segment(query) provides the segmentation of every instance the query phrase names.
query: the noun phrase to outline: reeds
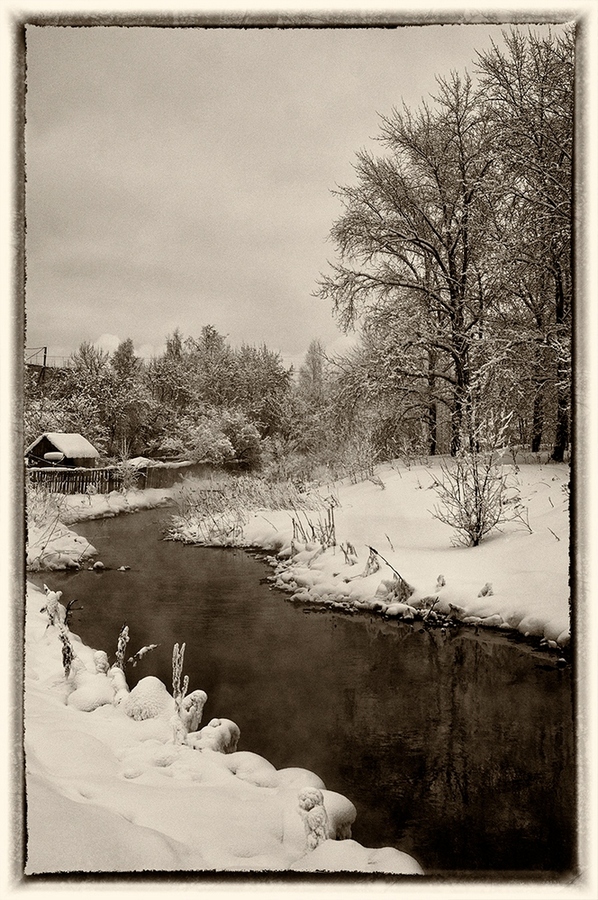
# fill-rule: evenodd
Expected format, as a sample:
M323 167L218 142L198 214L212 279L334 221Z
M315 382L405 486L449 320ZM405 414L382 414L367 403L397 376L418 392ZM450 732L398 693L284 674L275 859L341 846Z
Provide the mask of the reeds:
M191 479L184 483L178 498L179 513L173 517L166 536L171 539L209 545L235 545L242 541L244 528L253 512L257 510L288 510L292 512L295 531L306 534L308 541L324 542L327 547L335 544L334 515L332 509L335 499L321 497L317 490L298 485L291 480L271 482L257 476L244 475L240 476L224 476L209 482L195 482ZM316 519L307 515L306 510L324 512L324 519L320 516Z

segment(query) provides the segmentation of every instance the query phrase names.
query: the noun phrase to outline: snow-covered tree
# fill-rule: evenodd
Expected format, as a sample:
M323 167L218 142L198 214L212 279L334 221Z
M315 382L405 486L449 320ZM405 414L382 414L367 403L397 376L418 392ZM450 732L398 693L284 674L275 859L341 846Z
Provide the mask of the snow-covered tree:
M355 168L358 182L337 192L345 210L331 231L341 257L321 283L320 296L331 299L343 327L352 327L359 321L372 330L392 331L396 341L393 362L396 375L416 383L430 423L430 443L433 439L436 403L445 403L451 411L451 452L469 439L473 345L492 299L486 277L485 254L488 239L487 222L494 191L494 157L487 119L477 100L470 76L453 76L438 80L438 93L431 105L425 104L414 113L405 107L381 119L381 140L387 154L378 158L365 151L358 153Z
M502 188L510 209L501 234L504 301L503 325L512 329L519 348L526 339L529 394L533 397L531 444L534 451L539 449L547 416L553 418L553 459L561 461L569 439L572 270L571 254L574 81L574 35L572 29L542 37L533 31L523 33L513 29L504 35L504 49L493 43L491 49L478 55L483 101L487 110L497 150Z
M553 459L561 460L568 441L570 396L571 269L571 178L573 119L573 39L570 31L544 37L513 30L504 36L504 49L495 46L477 58L479 82L455 73L438 81L437 95L414 111L405 107L381 118L382 157L362 150L357 156L355 182L336 191L344 210L331 230L339 256L320 283L319 296L331 300L343 328L362 328L361 348L346 368L344 383L358 387L357 396L379 406L392 403L400 438L414 439L408 423L425 423L428 453L445 450L445 422L450 419L450 452L469 449L499 421L510 421L506 439L538 448L547 435L553 437Z

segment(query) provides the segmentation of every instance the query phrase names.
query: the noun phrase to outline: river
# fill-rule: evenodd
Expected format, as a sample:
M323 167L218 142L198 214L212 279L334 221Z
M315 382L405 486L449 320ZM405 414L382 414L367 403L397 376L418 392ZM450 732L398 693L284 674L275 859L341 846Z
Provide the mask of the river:
M575 868L575 757L571 668L558 668L556 658L503 635L476 633L466 628L443 633L360 614L352 616L291 603L264 580L271 570L264 562L242 551L193 547L160 540L169 511L162 509L83 523L75 527L96 547L107 571L45 574L31 579L64 591L63 601L79 600L71 627L88 644L113 656L121 624L129 624L131 654L149 642L160 645L126 673L131 686L148 673L159 676L170 689L172 644L186 642L184 671L190 678L189 691L200 687L209 694L202 724L217 715L233 719L241 729L240 749L259 753L277 767L300 766L318 773L328 787L350 798L359 810L352 837L368 847L393 846L417 857L428 874L556 876Z

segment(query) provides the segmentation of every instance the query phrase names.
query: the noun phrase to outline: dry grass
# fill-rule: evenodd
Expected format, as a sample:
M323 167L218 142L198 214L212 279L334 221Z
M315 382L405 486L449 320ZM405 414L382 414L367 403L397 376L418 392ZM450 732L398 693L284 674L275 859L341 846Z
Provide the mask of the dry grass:
M298 520L300 511L311 510L324 511L330 508L330 498L325 498L315 489L308 489L289 480L272 482L256 476L225 476L210 481L194 482L190 479L181 489L178 499L178 514L173 517L167 536L171 539L203 544L224 544L233 545L240 542L251 512L257 510L290 510Z

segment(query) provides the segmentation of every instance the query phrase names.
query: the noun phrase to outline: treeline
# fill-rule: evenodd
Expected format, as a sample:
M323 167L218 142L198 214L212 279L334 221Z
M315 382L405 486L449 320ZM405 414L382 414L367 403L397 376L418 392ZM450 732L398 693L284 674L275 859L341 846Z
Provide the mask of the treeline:
M346 371L357 412L377 406L391 431L412 442L421 442L426 453L466 451L499 438L537 451L548 446L553 460L562 460L570 439L572 262L571 257L574 78L574 34L571 29L543 37L532 31L503 33L504 44L477 55L474 77L455 73L437 80L437 94L415 111L404 107L382 117L379 139L383 154L357 153L355 182L336 191L344 210L331 230L338 256L319 286L319 296L331 301L343 327L360 329L360 347Z
M35 373L29 373L25 394L25 440L32 440L43 431L81 432L108 458L130 458L140 454L158 457L206 460L218 464L233 460L247 469L259 465L263 440L280 432L285 426L285 418L291 387L291 370L285 369L278 354L263 347L244 346L234 350L211 325L203 327L199 338L183 338L178 330L168 337L164 353L147 362L137 357L131 338L125 339L111 355L86 342L70 357L68 368L45 371L43 380Z
M390 454L379 431L375 408L356 417L344 365L351 367L351 360L328 360L319 341L313 340L298 371L285 367L279 354L263 346L231 347L212 325L202 327L199 337L183 337L178 329L167 338L165 352L146 362L135 355L132 339L126 338L111 355L87 342L80 346L64 369L28 370L25 391L25 443L29 444L44 431L79 432L89 439L107 460L121 460L137 456L208 461L216 465L231 463L244 469L266 468L275 476L285 478L311 478L321 465L336 474L372 467L374 460Z

